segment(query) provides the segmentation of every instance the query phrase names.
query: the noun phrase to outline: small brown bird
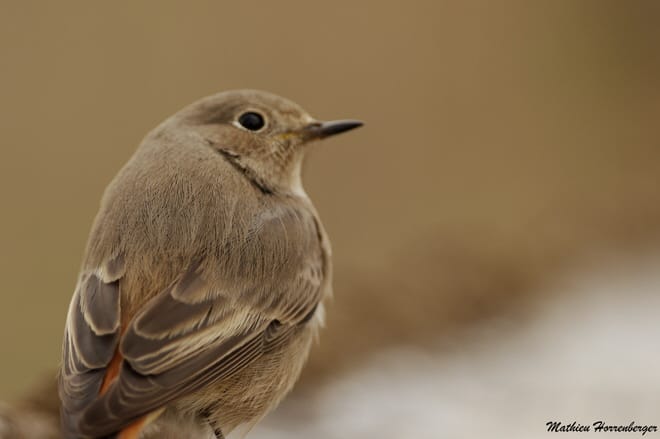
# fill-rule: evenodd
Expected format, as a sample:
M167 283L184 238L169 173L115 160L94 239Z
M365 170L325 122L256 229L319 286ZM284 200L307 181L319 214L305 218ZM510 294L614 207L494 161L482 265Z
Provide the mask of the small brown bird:
M65 438L221 438L235 429L249 429L290 390L300 372L314 336L323 318L323 301L330 293L331 273L330 244L316 212L301 184L301 169L308 142L362 126L354 119L320 123L292 102L266 92L243 90L220 93L203 99L181 110L148 134L135 153L106 190L88 242L75 293L70 304L63 343L63 362L58 380L63 429Z

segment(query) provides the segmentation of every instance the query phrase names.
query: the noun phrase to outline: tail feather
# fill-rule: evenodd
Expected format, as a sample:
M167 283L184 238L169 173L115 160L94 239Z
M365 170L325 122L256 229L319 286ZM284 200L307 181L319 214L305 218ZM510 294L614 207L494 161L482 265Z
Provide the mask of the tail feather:
M138 439L140 434L143 429L147 424L148 415L147 415L130 424L121 431L120 431L116 437L116 439Z

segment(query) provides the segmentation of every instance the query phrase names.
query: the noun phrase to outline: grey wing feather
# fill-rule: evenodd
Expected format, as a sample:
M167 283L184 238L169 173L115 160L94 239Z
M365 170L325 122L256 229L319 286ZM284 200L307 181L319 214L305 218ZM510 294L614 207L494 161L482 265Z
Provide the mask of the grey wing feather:
M63 363L59 377L59 394L61 402L62 422L67 437L74 437L76 414L89 405L96 397L102 384L106 368L115 353L119 340L119 286L117 280L104 280L99 273L87 273L82 275L71 303L66 324L63 348Z
M104 395L97 396L103 374L94 374L94 386L85 381L79 388L88 395L82 403L71 408L80 412L75 421L75 430L78 435L94 437L109 435L136 419L183 395L188 394L230 375L249 364L265 352L282 343L316 306L320 300L318 278L303 272L292 287L300 290L305 300L291 303L281 309L268 312L262 309L237 305L237 297L210 292L211 287L193 267L178 282L149 301L131 321L122 336L119 347L124 360L119 374L114 383ZM96 365L107 365L117 344L114 338L114 344L103 351L110 357L104 357ZM86 374L62 375L68 377L67 388L71 387ZM272 315L281 315L282 323Z
M181 281L155 297L131 322L122 338L120 348L124 361L117 380L104 395L96 399L85 411L79 423L80 432L87 435L100 436L113 433L133 420L158 408L180 396L188 394L230 375L249 364L269 349L285 340L295 328L295 324L283 324L264 313L248 309L239 312L229 297L214 295L202 290L209 288L194 271L190 270ZM182 300L194 294L208 299L191 303ZM297 305L295 315L304 313ZM308 312L316 305L310 302ZM162 325L161 320L167 320L167 325Z

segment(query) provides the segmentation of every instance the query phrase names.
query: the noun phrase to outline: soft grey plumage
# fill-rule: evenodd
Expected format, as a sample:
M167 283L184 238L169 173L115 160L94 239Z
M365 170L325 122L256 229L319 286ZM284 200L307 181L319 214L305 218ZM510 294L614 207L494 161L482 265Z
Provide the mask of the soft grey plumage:
M98 438L119 434L119 438L164 437L169 426L188 425L188 438L226 434L241 425L251 425L278 403L297 379L314 335L322 319L322 302L330 293L331 266L330 245L317 214L299 182L306 142L360 126L357 121L317 122L296 104L268 93L253 91L232 91L205 98L175 114L149 134L106 191L93 227L66 323L60 381L63 426L66 438ZM265 126L257 130L247 129L237 120L248 111L262 116Z

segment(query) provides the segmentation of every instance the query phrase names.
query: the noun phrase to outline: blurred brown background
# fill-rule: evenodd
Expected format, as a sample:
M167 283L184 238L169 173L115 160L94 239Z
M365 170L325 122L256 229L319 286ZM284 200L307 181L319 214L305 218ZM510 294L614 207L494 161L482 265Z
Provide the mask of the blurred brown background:
M3 2L0 6L0 139L0 197L3 206L0 221L0 344L2 351L0 399L13 399L57 364L64 318L87 234L105 186L134 150L144 134L164 118L201 96L232 88L262 88L296 100L318 118L358 117L368 123L363 129L319 145L307 163L305 183L333 240L336 268L335 297L324 332L299 390L313 389L321 380L336 376L380 348L400 344L424 346L484 318L513 311L533 290L586 255L654 246L660 234L660 25L660 3L652 1L471 1L335 2L134 2L122 5L84 2Z

